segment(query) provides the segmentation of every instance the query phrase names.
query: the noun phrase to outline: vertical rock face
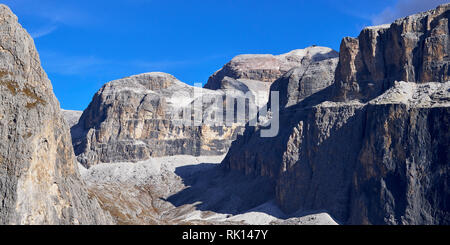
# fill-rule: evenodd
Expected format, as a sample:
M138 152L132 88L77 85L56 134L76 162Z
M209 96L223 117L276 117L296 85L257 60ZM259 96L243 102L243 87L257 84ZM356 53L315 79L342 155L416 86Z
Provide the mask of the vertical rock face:
M221 155L227 152L232 142L242 130L249 118L249 106L264 107L268 101L271 82L283 72L298 65L300 70L291 73L303 78L301 82L295 82L299 92L292 96L291 102L302 98L329 85L337 63L337 53L329 48L319 47L311 47L303 50L296 50L280 56L262 55L250 55L238 56L212 77L205 88L195 88L179 81L174 77L168 74L155 72L137 75L107 83L94 97L92 101L81 117L79 123L72 128L73 142L78 159L85 167L104 162L131 161L145 160L152 157L182 154L193 155ZM246 111L234 110L235 122L231 125L216 122L210 123L209 119L216 116L217 109L227 110L228 103L238 104L240 102L228 101L227 98L233 98L237 101L246 101ZM197 113L193 107L197 102L203 110L200 125L175 125L176 117L184 108L191 108L193 113ZM315 74L323 78L323 82L310 86L308 82ZM245 118L244 122L236 119L240 117ZM214 90L206 89L214 86ZM219 96L224 102L218 101ZM227 117L225 112L223 119Z
M367 104L366 113L367 120L356 167L353 178L349 222L353 223L396 224L450 224L450 175L450 133L449 129L450 123L450 82L442 83L431 83L419 84L402 82L397 84L381 96Z
M283 78L273 83L272 90L276 86L286 93L280 93L281 110L280 115L280 132L275 138L261 138L259 133L260 127L247 127L243 135L234 142L222 164L228 168L240 170L248 174L269 176L274 180L278 203L285 212L320 210L326 210L343 223L356 224L449 224L450 220L449 157L449 130L448 119L450 101L448 23L450 3L427 12L400 19L392 24L364 29L358 38L346 38L342 41L339 62L336 69L334 84L319 91L308 90L313 93L302 97L297 87L289 84L291 80ZM308 83L319 84L322 80L319 75L316 79L312 78ZM394 80L407 80L397 84ZM294 73L290 76L300 81Z
M84 112L79 121L72 129L73 142L78 159L85 167L104 162L131 161L147 160L151 157L185 154L190 155L220 155L225 153L243 123L230 126L208 124L194 125L190 122L186 124L176 124L183 109L189 107L195 113L192 105L198 102L200 106L204 108L204 113L210 112L215 105L212 100L223 96L223 91L214 91L190 86L165 73L154 72L134 76L110 82L103 86L94 97L88 108ZM203 96L211 96L212 99L203 101ZM237 91L235 96L240 96Z
M280 91L280 108L287 107L300 103L304 99L313 94L331 85L334 81L334 75L339 58L331 58L316 62L312 62L307 65L294 68L287 72L279 79L274 82L271 87L270 91Z
M82 114L82 111L63 110L61 110L63 117L65 120L67 124L70 128L78 123L79 120Z
M450 211L447 202L450 192L448 185L448 167L449 148L448 119L450 95L449 90L450 83L426 83L422 85L401 82L368 104L324 102L305 112L304 118L299 118L299 127L293 131L285 141L286 147L281 155L282 167L277 178L277 198L286 211L326 209L336 218L346 223L355 224L448 224Z
M450 64L449 19L450 13L448 4L440 6L434 10L414 15L398 20L391 24L365 28L357 38L344 38L341 44L340 57L340 62L336 72L336 93L337 99L344 100L358 99L367 101L377 96L391 87L394 81L404 81L421 83L430 82L444 82L450 80Z
M209 89L220 89L222 85L222 81L227 77L235 79L240 79L255 80L263 82L271 83L282 76L285 73L295 67L306 66L310 63L337 57L338 53L330 48L313 46L303 49L294 50L288 53L276 56L267 54L259 55L239 55L234 58L222 68L213 74L209 79L205 87Z
M74 157L69 130L62 118L58 102L53 93L51 84L42 68L32 39L18 23L17 18L6 6L0 4L0 161L0 224L107 224L112 223L110 216L101 209L96 199L88 196L84 184L81 180Z

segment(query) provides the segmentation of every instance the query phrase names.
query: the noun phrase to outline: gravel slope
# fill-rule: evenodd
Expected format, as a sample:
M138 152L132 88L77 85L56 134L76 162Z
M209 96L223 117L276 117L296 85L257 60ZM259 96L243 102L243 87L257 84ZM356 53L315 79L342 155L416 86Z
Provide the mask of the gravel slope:
M277 224L299 224L303 225L322 224L326 225L337 224L328 214L322 212L314 213L304 216L287 216L276 206L271 185L266 179L245 176L237 172L223 170L220 163L224 156L204 156L198 157L183 155L156 158L136 163L114 163L100 164L87 169L80 165L80 172L87 184L91 194L96 196L102 201L101 205L110 212L117 220L119 224L247 224L254 225Z

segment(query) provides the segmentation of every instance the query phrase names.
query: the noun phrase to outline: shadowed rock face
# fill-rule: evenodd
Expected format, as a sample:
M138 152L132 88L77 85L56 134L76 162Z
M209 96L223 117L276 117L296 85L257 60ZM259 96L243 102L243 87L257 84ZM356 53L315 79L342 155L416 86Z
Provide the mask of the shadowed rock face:
M280 107L282 108L291 106L299 103L304 99L313 94L331 85L334 81L334 75L339 58L331 58L328 59L310 63L306 66L297 67L292 69L273 83L270 90L273 91L279 91L280 95Z
M313 107L310 112L299 113L299 126L292 131L286 141L287 148L282 155L282 167L279 171L277 186L277 197L284 210L294 211L300 208L306 210L325 209L340 220L352 224L447 224L449 220L449 207L444 200L449 197L448 180L448 147L449 137L447 128L450 96L448 91L450 83L426 83L422 88L413 83L401 83L367 104L325 102ZM429 104L422 102L442 93L446 98L431 99ZM427 95L419 100L412 99L420 94ZM403 99L397 100L388 97L398 97Z
M450 206L448 202L450 195L449 183L450 165L450 153L449 149L450 135L449 131L450 121L450 82L445 83L427 83L423 84L407 83L398 83L384 94L371 101L366 107L366 121L364 134L353 178L349 222L353 223L396 224L450 224Z
M258 225L279 224L337 224L332 217L322 212L294 214L287 216L277 207L273 200L274 192L271 181L262 177L246 176L239 172L224 170L220 164L224 156L202 156L198 157L183 155L155 158L135 163L115 163L99 164L87 169L81 167L80 171L88 186L89 192L97 196L102 201L101 205L117 219L118 224L136 224L142 225L155 224L182 224L186 225L201 224L216 224L220 225L233 224L237 225L254 224Z
M263 82L271 83L293 68L297 67L308 66L310 63L337 57L338 53L332 49L324 47L313 46L303 49L294 50L288 53L276 56L267 54L254 55L250 54L236 56L222 68L213 74L209 79L205 87L206 88L215 90L220 89L225 78L255 80Z
M326 210L343 223L354 224L450 224L449 185L449 120L450 85L448 74L448 17L450 3L430 11L398 20L391 25L364 29L358 39L347 38L343 40L334 84L299 100L297 90L280 94L281 104L286 105L280 112L280 133L275 138L259 138L259 128L247 127L243 135L234 142L222 164L228 168L242 171L246 173L271 177L276 183L275 187L278 205L286 212L317 210ZM289 80L285 79L284 86L289 86ZM395 79L408 81L395 83ZM274 85L284 80L280 78Z
M111 217L101 209L96 199L88 196L84 183L80 180L80 176L75 160L69 130L61 114L58 101L53 93L51 84L42 68L32 39L20 25L17 21L17 17L4 5L0 5L0 161L0 224L109 224L113 222Z

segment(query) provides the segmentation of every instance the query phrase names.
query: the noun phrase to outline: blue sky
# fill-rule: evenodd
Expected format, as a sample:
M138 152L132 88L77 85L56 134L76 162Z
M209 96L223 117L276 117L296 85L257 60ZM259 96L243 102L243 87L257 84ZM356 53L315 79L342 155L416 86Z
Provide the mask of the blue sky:
M399 17L431 8L448 1L434 0L374 0L370 1L352 0L316 0L312 1L292 0L156 0L127 0L120 1L108 0L8 0L0 2L9 6L19 18L20 22L34 38L40 55L42 64L52 82L55 93L64 109L82 110L86 108L95 92L106 82L135 74L154 71L166 72L189 84L196 82L206 83L208 77L236 55L246 53L265 53L278 54L313 45L327 46L339 50L340 40L346 36L357 36L362 28L369 25L387 23Z

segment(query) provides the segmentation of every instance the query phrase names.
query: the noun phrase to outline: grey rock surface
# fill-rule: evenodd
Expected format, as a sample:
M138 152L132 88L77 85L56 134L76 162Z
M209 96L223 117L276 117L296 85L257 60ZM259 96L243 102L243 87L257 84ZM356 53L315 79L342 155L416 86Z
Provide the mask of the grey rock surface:
M377 96L392 86L394 81L404 81L421 83L430 82L444 82L450 80L450 60L449 56L450 51L449 34L449 4L444 4L433 10L413 15L400 19L389 25L384 25L365 28L356 39L347 37L343 39L340 49L340 62L336 72L336 84L335 95L337 100L346 100L357 99L367 101Z
M81 173L88 186L89 193L100 198L102 206L116 217L119 224L145 225L152 224L222 224L246 224L263 225L287 222L291 224L337 224L330 216L322 212L318 213L303 214L288 216L281 211L274 203L274 192L270 182L265 178L254 176L246 176L236 171L228 171L222 168L220 163L224 156L200 156L179 155L175 156L157 157L135 163L128 162L99 164L86 169L80 165Z
M0 5L0 160L0 224L110 224L114 222L109 214L101 209L96 198L88 195L86 187L80 176L75 160L68 127L61 114L58 101L53 93L51 84L40 64L39 57L32 39L20 25L16 16L4 5Z
M71 128L75 152L80 162L85 166L89 166L104 162L131 161L147 160L151 157L177 155L181 154L192 155L222 155L226 152L239 130L243 128L245 122L235 124L228 126L201 121L200 125L195 125L191 122L187 125L182 123L178 124L181 112L188 107L192 109L191 114L198 113L193 105L199 102L200 108L204 108L205 119L211 118L212 110L217 105L206 97L222 98L224 91L216 91L190 86L165 73L153 72L134 76L110 82L104 85L94 97L92 101L81 117L78 124ZM233 90L233 96L240 96L244 92L237 90Z
M77 124L71 129L75 151L78 160L85 166L89 166L104 162L131 161L138 161L157 156L168 156L181 154L196 155L220 155L226 153L237 134L241 133L246 122L251 119L249 115L249 108L261 108L267 104L272 79L278 78L281 73L298 66L304 70L303 81L298 82L299 93L291 102L323 88L329 85L337 63L337 52L325 47L310 47L305 49L295 50L279 56L265 55L244 55L236 57L219 72L211 77L217 77L214 90L208 89L209 85L204 88L195 88L184 83L169 74L154 72L137 75L107 83L97 93ZM242 121L237 120L231 125L221 125L210 121L219 107L225 110L229 102L226 97L235 98L239 100L248 99L246 110L234 110L234 117L246 119ZM175 125L175 119L181 109L191 108L193 113L201 113L192 108L196 104L200 104L203 110L201 125ZM308 81L315 75L320 76L324 80L307 88ZM223 104L206 98L220 96L224 99ZM233 67L233 72L239 75L229 75L225 67ZM225 75L219 78L219 73Z
M243 79L254 80L271 83L282 76L285 73L295 67L306 66L310 63L337 57L338 53L330 48L317 46L313 46L303 49L294 50L288 53L279 55L261 54L248 54L236 56L222 68L216 72L209 78L205 88L216 90L222 88L222 81L227 77L235 79Z
M70 128L77 124L83 112L82 111L66 110L61 110L63 117L64 118L66 122L69 127Z
M247 174L270 177L275 181L276 199L282 210L286 213L313 210L325 210L342 223L347 224L449 224L450 206L448 202L450 196L449 181L449 104L450 96L448 72L448 19L450 11L450 4L444 4L433 10L398 20L391 25L365 28L357 39L345 38L342 43L334 84L298 101L297 88L281 95L284 107L280 111L280 132L275 138L260 138L261 127L246 127L245 133L234 141L222 164L228 168L241 171ZM397 78L408 82L396 82Z
M450 153L449 149L450 135L449 131L450 121L450 82L444 83L399 83L382 95L371 101L366 108L366 125L356 167L353 175L349 223L374 224L450 224L450 207L448 203L450 196L449 159Z
M279 91L280 95L280 108L288 107L299 103L307 97L333 84L335 72L339 60L337 57L314 62L312 62L307 65L294 68L287 72L273 83L270 90L273 91Z

